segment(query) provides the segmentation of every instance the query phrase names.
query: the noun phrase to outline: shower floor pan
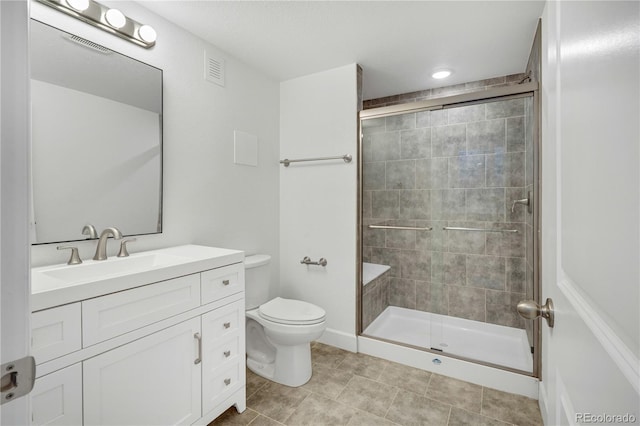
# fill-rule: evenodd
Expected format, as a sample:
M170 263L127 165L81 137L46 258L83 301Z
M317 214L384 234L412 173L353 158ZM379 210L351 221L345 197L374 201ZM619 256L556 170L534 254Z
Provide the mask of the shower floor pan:
M441 350L444 355L449 354L506 367L531 373L533 368L533 360L525 330L414 310L400 307L389 306L363 331L365 335L420 347Z

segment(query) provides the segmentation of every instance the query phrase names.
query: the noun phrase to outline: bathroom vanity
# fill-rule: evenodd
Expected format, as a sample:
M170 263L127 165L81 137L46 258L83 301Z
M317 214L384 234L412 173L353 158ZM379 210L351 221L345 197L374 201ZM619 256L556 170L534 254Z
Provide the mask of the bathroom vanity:
M81 265L60 265L32 269L32 353L36 360L36 382L32 394L32 425L92 425L207 424L234 404L239 411L245 410L245 306L243 252L216 248L190 245L133 254L127 258L110 258L104 262L86 261Z

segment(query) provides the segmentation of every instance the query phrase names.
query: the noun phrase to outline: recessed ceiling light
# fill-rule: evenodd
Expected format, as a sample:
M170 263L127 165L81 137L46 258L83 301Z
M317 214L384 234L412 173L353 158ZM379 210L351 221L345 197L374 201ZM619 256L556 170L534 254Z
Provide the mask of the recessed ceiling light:
M450 76L452 73L452 71L448 70L441 70L437 71L432 74L432 78L437 79L443 79Z

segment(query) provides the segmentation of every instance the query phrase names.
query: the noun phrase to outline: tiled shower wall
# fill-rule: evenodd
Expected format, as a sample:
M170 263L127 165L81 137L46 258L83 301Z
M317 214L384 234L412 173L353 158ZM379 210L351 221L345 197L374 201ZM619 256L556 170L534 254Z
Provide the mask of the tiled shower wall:
M511 212L511 201L526 198L526 188L533 185L532 137L524 135L532 130L531 117L527 117L529 99L521 98L441 110L406 114L363 121L363 261L390 265L388 304L524 329L524 322L514 310L518 301L525 298L526 285L533 263L526 260L529 251L526 236L531 235L531 218L523 205ZM433 227L432 231L367 229L373 223L404 226ZM519 233L444 231L444 226L489 229L516 229Z

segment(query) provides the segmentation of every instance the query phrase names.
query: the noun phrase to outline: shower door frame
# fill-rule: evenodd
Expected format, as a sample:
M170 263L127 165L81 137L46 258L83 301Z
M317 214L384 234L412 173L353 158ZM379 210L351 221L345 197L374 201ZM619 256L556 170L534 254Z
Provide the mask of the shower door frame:
M533 97L533 133L532 137L533 147L533 205L533 297L537 304L541 301L540 287L540 211L541 190L540 179L540 98L538 82L529 82L516 85L499 87L461 94L389 106L360 110L358 118L358 141L357 150L358 154L357 189L357 220L356 253L357 257L356 274L356 335L434 354L441 355L529 376L540 378L541 368L541 347L540 318L533 320L533 372L529 372L452 354L438 352L431 349L363 334L362 323L363 310L362 305L363 294L362 277L362 258L363 224L362 215L363 179L363 138L361 120L386 117L422 111L439 110L484 103L488 101L495 101L529 97Z

